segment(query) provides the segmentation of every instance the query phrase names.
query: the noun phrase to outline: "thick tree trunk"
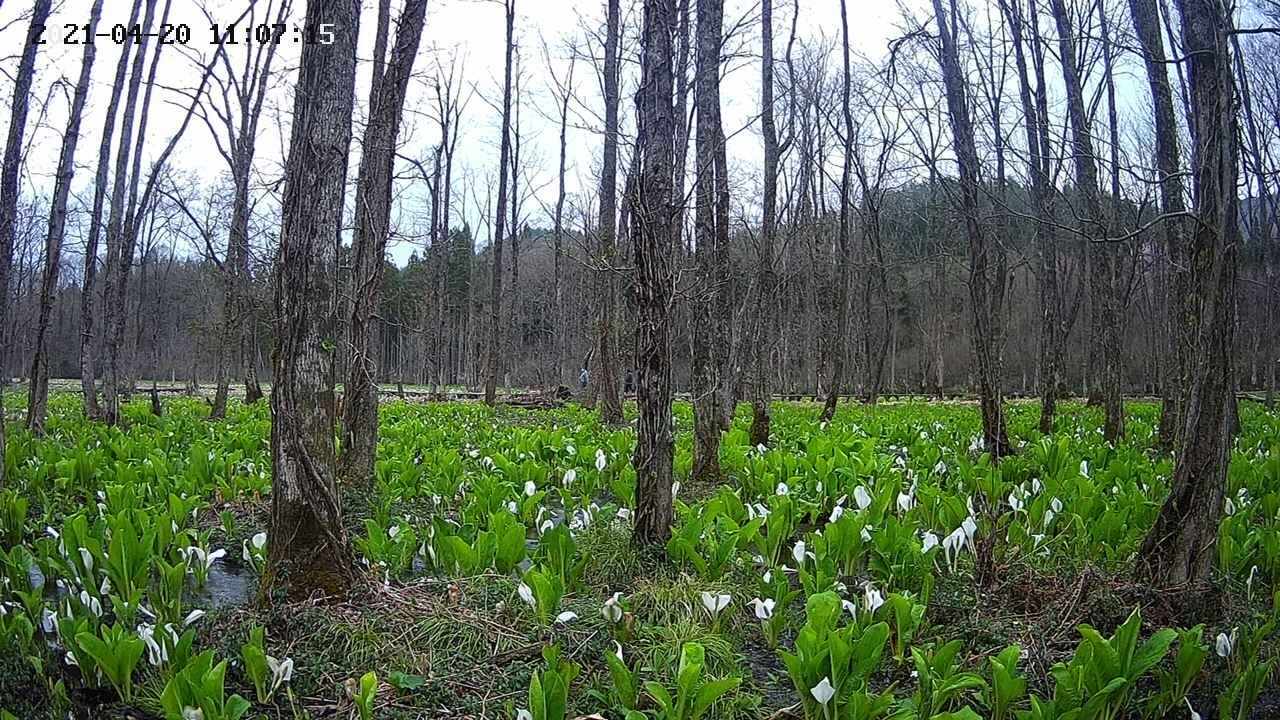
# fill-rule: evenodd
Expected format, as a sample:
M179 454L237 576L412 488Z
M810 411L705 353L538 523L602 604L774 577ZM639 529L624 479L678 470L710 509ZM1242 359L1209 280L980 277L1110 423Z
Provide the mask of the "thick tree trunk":
M51 9L51 0L37 0L34 6L15 81L2 168L0 166L0 347L10 347L9 330L9 287L14 258L19 186L19 177L27 116L30 105L30 90L35 72L35 60L39 46L38 40ZM6 438L3 405L4 373L0 371L0 487L5 484L5 460Z
M98 269L98 249L111 164L111 147L121 95L128 72L130 39L126 38L119 57L102 133L95 179L94 196L84 262L84 273L81 298L81 328L80 361L85 415L90 418L101 418L102 410L97 397L95 350L95 298ZM142 0L134 0L129 22L131 28L136 22Z
M353 247L352 312L349 325L351 362L344 390L344 407L339 477L350 483L372 484L378 429L378 398L374 375L376 368L372 351L372 322L381 299L390 214L395 151L407 87L423 29L427 0L407 0L401 13L391 57L377 79L363 142L356 201L356 224Z
M332 44L303 44L297 85L283 199L280 247L274 272L275 344L273 352L272 427L273 488L267 571L262 580L261 598L265 601L279 592L294 599L317 593L344 595L355 576L354 556L347 537L335 477L334 423L335 419L334 356L336 349L336 267L351 128L360 1L356 0L309 0L305 20L307 28L330 22L334 32Z
M86 43L83 50L81 69L73 95L57 167L55 185L50 209L34 345L28 392L27 426L36 434L43 434L47 410L49 370L48 337L53 307L61 266L61 258L67 215L67 206L74 169L74 157L79 138L81 121L91 82L91 73L96 54L96 43ZM103 0L95 0L90 10L88 25L90 32L95 32L101 13Z
M499 175L492 247L492 268L490 294L490 310L491 318L485 386L485 402L491 407L495 406L498 379L501 371L502 323L502 246L507 209L507 194L510 157L510 139L515 0L505 0L506 26L506 52L500 146Z
M613 268L617 251L617 171L620 93L619 87L620 63L619 53L621 13L619 0L607 0L606 36L603 80L605 108L604 141L600 183L600 213L597 231L599 235L599 261L603 268L599 281L601 300L596 322L596 350L598 364L592 389L597 399L601 421L609 425L622 422L622 407L618 384L618 374L614 328L617 294Z
M641 546L663 545L671 533L674 441L671 412L671 310L676 229L673 225L675 201L672 185L675 129L673 102L672 38L679 18L675 0L644 0L642 43L642 80L638 97L639 151L641 166L633 212L634 224L632 235L636 273L637 328L635 342L638 418L633 464L636 471L636 508L633 541Z
M1204 584L1210 579L1227 480L1235 408L1234 351L1236 260L1241 238L1236 180L1239 172L1237 141L1239 135L1229 37L1233 25L1223 6L1213 0L1177 0L1177 5L1189 70L1194 208L1198 221L1190 237L1189 270L1198 279L1195 296L1195 343L1185 396L1184 423L1169 495L1138 556L1138 569L1158 588Z
M723 265L728 230L721 227L718 209L718 175L721 165L716 156L725 150L721 123L719 82L724 0L699 0L697 10L695 100L697 120L695 255L702 292L693 307L694 317L692 364L694 417L694 446L691 479L717 484L723 478L719 460L721 432L721 385L728 380L716 351L727 343L726 325L732 321L725 313L726 269ZM765 43L771 43L771 0L764 0ZM771 124L771 116L765 115L767 126ZM766 181L766 207L768 202L768 185ZM766 87L766 98L772 95ZM772 64L767 53L766 62Z

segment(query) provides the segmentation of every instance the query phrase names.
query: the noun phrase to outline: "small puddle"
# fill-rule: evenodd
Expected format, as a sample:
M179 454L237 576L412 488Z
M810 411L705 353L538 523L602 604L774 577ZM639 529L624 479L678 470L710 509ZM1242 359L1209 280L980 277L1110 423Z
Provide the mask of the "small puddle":
M253 593L253 577L239 563L231 563L221 558L213 562L204 586L193 594L196 604L207 609L218 609L241 606L248 603Z

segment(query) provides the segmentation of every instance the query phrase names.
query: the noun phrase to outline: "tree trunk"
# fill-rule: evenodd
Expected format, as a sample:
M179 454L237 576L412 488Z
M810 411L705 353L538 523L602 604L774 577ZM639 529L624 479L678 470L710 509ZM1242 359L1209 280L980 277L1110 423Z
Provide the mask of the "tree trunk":
M81 121L91 82L91 73L96 54L96 43L85 43L80 72L74 92L59 157L46 237L45 260L42 276L32 364L29 376L27 424L34 434L43 435L47 409L49 370L48 345L49 329L60 270L67 214L67 206L74 169L74 157L79 138ZM103 0L95 0L90 10L88 25L91 33L95 32L101 13Z
M671 533L674 442L671 413L671 311L673 292L675 242L673 180L675 125L673 102L672 38L679 18L675 0L644 0L642 43L642 80L638 96L638 144L641 166L633 212L634 224L632 234L636 272L637 327L635 341L638 418L633 464L636 471L636 508L633 541L641 546L663 545Z
M129 65L129 41L127 37L119 57L102 133L94 186L94 196L84 262L84 273L81 298L81 328L80 361L85 415L90 418L102 417L102 409L98 401L96 383L94 314L99 240L111 166L110 153L120 99ZM136 22L142 0L134 0L129 22L131 28Z
M749 437L752 446L769 445L770 436L772 387L771 353L775 340L774 311L776 278L774 268L774 242L776 231L777 180L780 153L774 116L774 69L772 11L772 0L763 0L762 81L761 121L764 146L763 207L758 258L758 268L752 353L752 421Z
M27 116L30 105L30 90L35 72L35 60L39 45L37 41L51 10L51 0L36 0L15 81L2 168L0 168L0 347L10 347L8 324L9 306L9 287L14 258L19 187L19 177ZM5 484L5 461L6 439L3 405L3 391L7 373L0 371L0 488Z
M838 399L846 383L846 359L847 349L845 339L849 329L849 313L850 251L849 247L850 223L850 190L852 172L853 135L854 129L850 104L852 80L850 56L850 42L846 0L841 1L843 79L841 105L844 129L843 166L840 187L840 214L837 246L839 254L837 277L837 323L831 343L832 347L833 365L831 385L820 417L824 422L833 419Z
M603 81L605 108L605 131L600 186L600 217L598 226L600 263L604 268L599 279L601 298L597 319L596 345L598 361L594 385L602 423L613 424L622 422L622 405L618 386L616 348L613 336L617 294L613 268L617 251L617 170L620 92L619 88L620 60L619 52L621 17L619 0L607 0L606 38Z
M345 530L335 476L334 423L335 419L334 356L336 349L336 270L351 127L360 0L308 0L305 26L331 22L334 32L332 44L306 43L302 47L288 157L285 168L280 247L274 272L275 344L273 352L272 427L273 488L267 571L263 577L260 596L265 602L278 592L295 599L317 593L344 595L355 576L354 556Z
M143 78L145 53L154 19L156 0L146 0L142 39L136 46L121 125L120 141L117 150L106 238L107 257L104 272L103 315L103 340L106 357L106 375L103 388L103 419L112 426L119 421L119 351L123 330L124 316L122 279L126 283L133 254L123 255L127 236L131 231L131 207L126 208L126 191L131 197L136 195L137 172L130 177L129 168L132 151L137 150L139 154L146 135L134 132L134 122ZM145 118L147 108L144 101L142 114ZM152 86L148 84L146 93L149 97Z
M1022 33L1023 17L1021 0L1002 0L1001 7L1011 34L1019 83L1019 92L1031 180L1031 195L1038 262L1036 273L1039 293L1040 317L1037 373L1041 400L1040 432L1047 435L1052 432L1057 400L1059 365L1057 334L1059 310L1056 249L1049 208L1050 187L1048 178L1047 155L1043 152L1048 139L1041 134L1048 131L1041 123L1033 96L1037 91L1043 93L1046 88L1040 87L1033 92ZM1033 12L1027 20L1038 25L1038 16ZM1038 31L1033 35L1038 41Z
M401 12L391 56L384 70L378 75L364 137L357 190L356 225L353 246L352 312L349 325L351 362L344 390L344 406L339 476L348 483L372 484L378 432L378 392L373 375L376 369L372 352L372 320L380 304L390 217L395 151L407 87L423 29L427 0L407 0Z
M722 475L719 460L721 428L721 384L727 381L716 351L727 343L726 325L732 321L725 313L724 299L727 270L722 264L725 249L723 242L718 209L718 175L721 165L716 156L725 150L721 123L719 82L724 0L699 0L697 7L695 99L697 122L695 257L702 290L693 307L694 316L692 364L694 419L694 445L691 478L713 484L720 482ZM763 7L766 44L771 42L771 0L765 0ZM771 125L770 116L765 115L766 128ZM772 92L766 87L766 98Z
M1100 389L1105 412L1105 437L1112 442L1124 435L1124 418L1121 394L1121 359L1120 355L1116 243L1107 240L1108 229L1101 203L1096 157L1079 74L1074 32L1064 0L1051 0L1052 12L1057 26L1071 132L1076 184L1084 199L1085 209L1082 231L1092 243L1089 273L1091 277L1091 343L1097 351L1097 361L1093 363L1095 372L1101 364L1101 382L1091 382L1091 388Z
M552 316L552 325L555 334L553 340L555 356L555 382L556 386L567 385L569 381L565 367L566 345L568 333L564 317L563 273L564 207L566 196L567 139L569 103L573 93L574 60L571 56L566 83L562 89L560 114L557 198L554 211L553 299Z
M959 209L963 219L968 246L970 299L973 323L973 341L985 446L995 460L1012 453L1005 424L1000 377L1000 360L995 341L998 318L993 311L991 279L989 269L990 241L981 223L979 201L979 164L969 106L968 93L954 40L955 19L948 21L941 0L933 0L939 31L941 61L949 119L959 171ZM951 10L954 17L955 7L952 0Z
M1169 495L1138 556L1138 569L1157 588L1204 584L1210 579L1227 480L1234 410L1234 342L1236 261L1241 238L1236 180L1239 171L1237 140L1239 133L1229 39L1232 23L1223 6L1213 0L1176 0L1189 71L1194 209L1199 221L1190 236L1190 272L1198 279L1195 291L1195 344L1185 397L1184 424Z
M515 0L505 0L506 30L505 72L501 129L498 190L493 232L490 301L491 320L488 347L488 365L485 383L485 402L491 407L495 406L497 385L501 367L502 310L502 246L505 218L507 211L507 176L510 160L510 136L515 4Z

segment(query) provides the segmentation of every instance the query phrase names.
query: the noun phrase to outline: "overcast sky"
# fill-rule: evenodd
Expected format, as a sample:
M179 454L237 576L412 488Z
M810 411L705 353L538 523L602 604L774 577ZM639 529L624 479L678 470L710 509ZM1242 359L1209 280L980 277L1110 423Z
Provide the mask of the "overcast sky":
M476 90L465 113L459 151L460 175L480 192L496 174L498 111L503 63L503 11L500 3L483 0L431 0L415 81L410 86L401 153L426 158L439 138L434 121L427 116L433 98L426 80L438 60L456 56L465 69L465 83ZM522 156L529 168L522 180L533 194L522 213L530 224L550 225L542 209L554 203L558 128L552 119L558 111L548 92L549 78L542 52L543 38L551 45L554 59L563 74L566 39L584 39L583 27L599 28L603 17L603 0L518 0L517 39L523 57ZM79 70L82 46L65 44L66 25L86 23L90 0L57 0L38 60L33 105L27 131L31 148L23 190L48 194L65 122L71 84ZM194 88L200 76L200 64L213 53L212 32L201 5L206 4L216 23L232 23L244 10L247 0L172 0L169 22L190 27L188 46L167 48L160 69L143 153L148 160L160 152L180 122L187 102L170 88ZM760 98L758 58L733 61L723 91L724 119L737 184L757 186L761 158L758 129L753 122ZM289 33L275 65L280 72L264 110L255 169L259 182L279 177L299 49ZM120 47L102 38L93 72L94 81L78 151L76 193L91 184L106 104ZM900 20L900 9L894 0L853 0L850 21L855 51L870 57L881 57ZM202 122L194 121L171 161L175 169L211 185L227 170ZM574 129L569 138L569 193L593 189L600 151L600 136L586 129ZM801 39L839 38L839 0L800 0L798 34ZM29 3L8 2L0 10L0 27L10 54L3 59L4 92L10 92ZM405 179L398 186L397 224L408 232L427 221L421 183ZM580 62L575 77L582 102L576 121L594 127L600 104L595 75ZM375 0L366 0L362 24L358 100L366 98ZM781 54L795 8L791 0L775 0L775 36ZM106 0L99 31L128 22L129 0ZM758 3L749 0L727 0L726 26L758 15ZM469 189L465 198L455 195L475 228L480 216ZM752 24L739 44L758 54L759 27ZM407 257L413 245L403 241L391 250L398 261ZM291 22L301 24L305 0L294 0ZM244 45L228 48L233 65L245 50ZM632 29L639 23L638 4L626 19ZM355 142L349 182L354 182L358 146ZM258 19L263 19L269 0L257 0ZM624 116L631 114L631 97L623 97Z

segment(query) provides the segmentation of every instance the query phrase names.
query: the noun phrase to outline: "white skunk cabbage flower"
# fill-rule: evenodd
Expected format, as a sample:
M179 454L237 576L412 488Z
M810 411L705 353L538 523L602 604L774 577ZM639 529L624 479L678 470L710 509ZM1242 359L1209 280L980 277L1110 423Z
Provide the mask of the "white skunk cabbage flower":
M836 692L828 677L824 677L817 686L813 687L810 691L813 697L825 708L835 696Z
M701 602L709 617L713 620L731 604L732 598L730 594L713 594L704 590L701 594Z

